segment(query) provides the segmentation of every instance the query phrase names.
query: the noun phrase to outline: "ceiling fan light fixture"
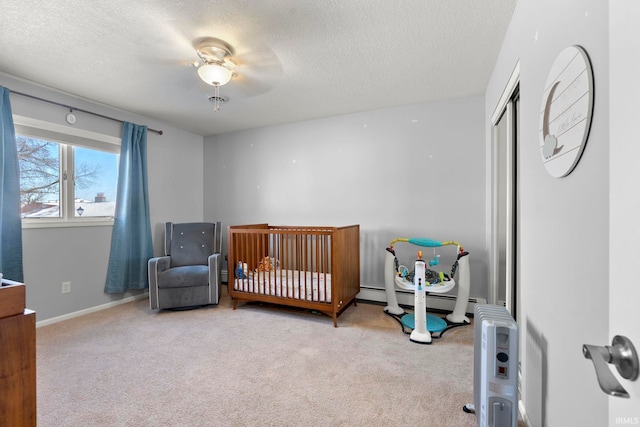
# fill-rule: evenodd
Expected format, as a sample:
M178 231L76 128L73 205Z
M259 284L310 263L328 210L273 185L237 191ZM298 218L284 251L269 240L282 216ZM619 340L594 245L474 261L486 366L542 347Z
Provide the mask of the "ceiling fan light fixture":
M230 80L232 76L232 71L220 64L213 63L205 64L198 68L198 73L201 79L206 83L213 86L221 86L227 84Z

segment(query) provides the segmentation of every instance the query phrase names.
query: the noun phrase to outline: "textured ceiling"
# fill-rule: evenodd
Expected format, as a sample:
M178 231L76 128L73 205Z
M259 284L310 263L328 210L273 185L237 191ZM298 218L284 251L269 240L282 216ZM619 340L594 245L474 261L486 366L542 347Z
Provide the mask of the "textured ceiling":
M26 79L76 96L156 119L179 128L203 135L208 135L367 110L483 94L517 0L405 0L401 2L385 0L154 0L62 1L40 0L0 0L2 23L0 27L0 72ZM220 89L220 94L230 100L216 114L209 99L214 88L203 83L190 63L198 59L192 42L199 37L217 37L233 46L239 66L237 77Z

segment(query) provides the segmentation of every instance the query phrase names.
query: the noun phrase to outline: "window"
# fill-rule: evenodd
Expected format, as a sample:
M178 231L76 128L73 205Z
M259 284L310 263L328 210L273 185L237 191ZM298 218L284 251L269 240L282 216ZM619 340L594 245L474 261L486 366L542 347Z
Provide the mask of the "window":
M39 122L35 127L32 120L25 120L31 125L25 125L14 117L16 124L16 141L20 168L21 190L21 205L23 225L30 226L47 224L56 226L65 225L93 225L99 220L111 222L115 213L115 208L119 154L119 145L115 144L115 138L48 123Z

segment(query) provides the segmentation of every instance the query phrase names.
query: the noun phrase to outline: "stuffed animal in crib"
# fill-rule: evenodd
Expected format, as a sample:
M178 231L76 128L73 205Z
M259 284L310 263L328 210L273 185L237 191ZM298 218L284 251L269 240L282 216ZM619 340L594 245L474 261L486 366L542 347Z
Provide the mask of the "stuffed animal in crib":
M276 269L276 263L274 259L267 256L262 259L259 263L257 268L258 272L268 272L272 271Z

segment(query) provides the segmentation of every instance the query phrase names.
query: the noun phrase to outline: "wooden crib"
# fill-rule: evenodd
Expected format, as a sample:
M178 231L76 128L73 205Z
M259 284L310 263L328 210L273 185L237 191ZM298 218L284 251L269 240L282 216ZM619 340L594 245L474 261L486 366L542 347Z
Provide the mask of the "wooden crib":
M337 316L351 303L356 304L356 296L360 290L360 258L359 225L340 227L319 227L271 226L267 224L232 226L228 227L228 291L234 302L235 310L239 301L257 301L315 310L333 318L333 323L337 328Z

